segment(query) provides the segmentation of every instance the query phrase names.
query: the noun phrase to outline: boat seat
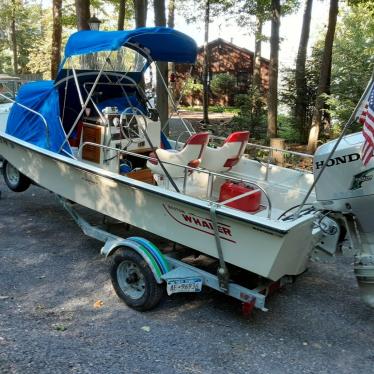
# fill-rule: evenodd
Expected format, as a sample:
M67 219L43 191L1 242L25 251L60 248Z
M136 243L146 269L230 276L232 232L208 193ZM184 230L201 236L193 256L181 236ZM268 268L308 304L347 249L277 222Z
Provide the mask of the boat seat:
M227 137L222 147L215 148L207 147L204 153L204 156L200 165L200 167L215 172L223 172L228 171L239 162L240 159L244 152L247 143L249 138L249 131L239 131L231 134Z
M155 151L160 160L166 162L173 163L185 166L190 166L197 167L200 165L201 159L206 149L209 138L209 133L205 132L192 135L185 144L182 150L178 151L173 149L162 149L160 148ZM147 167L155 174L163 175L165 174L158 161L151 152L150 156L151 159L147 161ZM184 176L184 168L168 164L164 164L164 166L172 178L179 178Z

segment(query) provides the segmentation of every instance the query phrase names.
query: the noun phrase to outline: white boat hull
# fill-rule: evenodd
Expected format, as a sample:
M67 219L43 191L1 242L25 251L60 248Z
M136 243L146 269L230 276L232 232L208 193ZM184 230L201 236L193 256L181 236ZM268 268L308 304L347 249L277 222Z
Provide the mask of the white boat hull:
M73 159L50 152L0 132L0 152L11 164L37 184L63 197L93 210L143 229L211 256L218 257L209 211L210 202L170 191L122 176ZM217 210L219 228L225 261L229 263L275 281L286 275L297 275L305 270L309 254L314 244L314 237L312 233L312 215L304 216L295 221L276 221L220 206Z

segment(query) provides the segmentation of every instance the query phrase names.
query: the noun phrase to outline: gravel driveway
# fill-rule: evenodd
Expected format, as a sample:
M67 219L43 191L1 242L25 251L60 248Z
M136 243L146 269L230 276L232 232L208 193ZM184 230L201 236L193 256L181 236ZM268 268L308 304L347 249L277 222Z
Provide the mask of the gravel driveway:
M1 180L0 226L0 373L216 373L350 373L374 373L374 311L361 303L354 278L351 258L340 258L328 264L311 264L309 271L294 284L273 296L268 302L269 312L256 311L249 319L242 318L238 301L208 289L197 295L176 295L167 299L155 310L143 314L130 309L118 299L112 288L109 276L110 261L99 256L101 243L86 237L48 191L35 187L19 194L9 192Z

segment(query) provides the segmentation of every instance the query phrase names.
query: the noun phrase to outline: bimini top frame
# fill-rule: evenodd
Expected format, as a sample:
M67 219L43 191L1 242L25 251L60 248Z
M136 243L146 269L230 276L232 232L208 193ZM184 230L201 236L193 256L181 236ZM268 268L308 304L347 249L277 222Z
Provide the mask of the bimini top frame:
M131 44L139 47L138 52L145 51L153 60L158 61L181 63L195 63L197 52L197 46L194 40L185 34L170 28L162 27L156 27L148 28L144 27L133 30L119 31L80 31L71 35L67 43L65 50L65 59L70 57L88 54L98 52L108 52L117 50L126 45Z

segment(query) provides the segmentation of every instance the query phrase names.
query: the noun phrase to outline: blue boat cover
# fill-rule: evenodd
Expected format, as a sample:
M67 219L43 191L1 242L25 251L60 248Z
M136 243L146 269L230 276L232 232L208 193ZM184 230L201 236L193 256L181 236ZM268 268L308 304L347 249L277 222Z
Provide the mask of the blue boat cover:
M60 122L59 97L53 81L39 81L23 84L17 94L16 103L12 107L7 122L6 133L25 141L51 151L58 152L65 139L65 134ZM46 120L48 127L48 137L45 123L41 117L17 104L21 104L41 114ZM64 150L70 154L71 152L69 144L65 142Z
M132 30L122 31L80 31L71 35L67 42L65 50L65 58L76 55L80 55L102 51L113 51L118 49L126 43L139 44L143 49L146 48L153 60L181 63L195 63L197 51L197 46L194 40L190 37L176 30L165 27L145 27Z

